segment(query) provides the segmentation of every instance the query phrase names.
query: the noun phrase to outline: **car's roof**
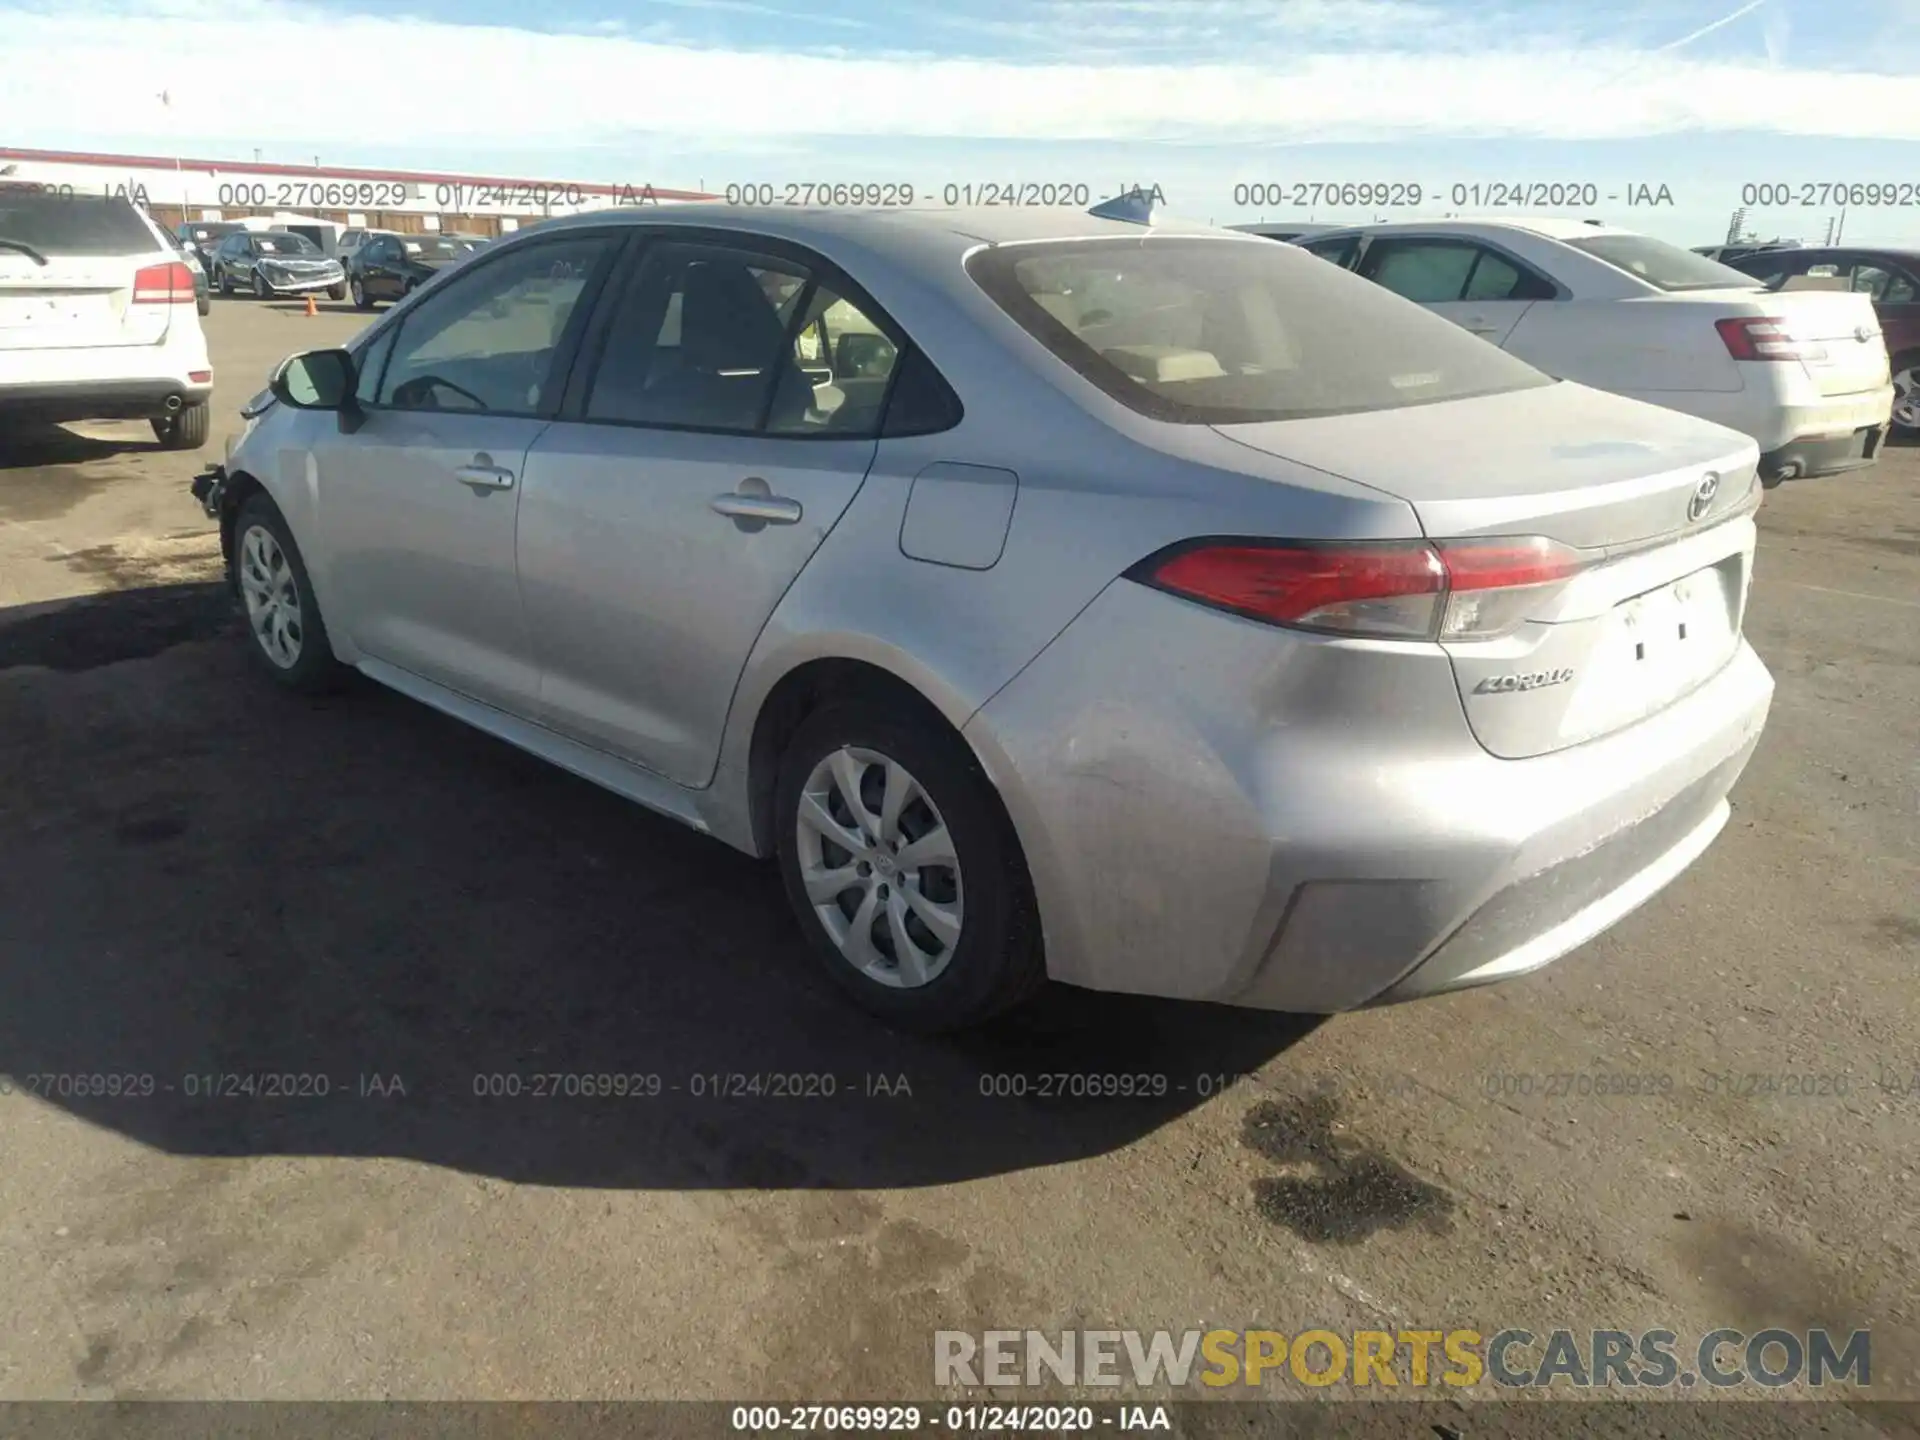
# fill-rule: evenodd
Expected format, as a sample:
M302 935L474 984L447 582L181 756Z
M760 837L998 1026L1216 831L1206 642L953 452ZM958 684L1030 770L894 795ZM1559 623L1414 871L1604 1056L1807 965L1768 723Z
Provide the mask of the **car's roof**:
M1266 237L1276 236L1315 235L1356 228L1350 223L1316 222L1260 222L1227 227L1234 231Z
M1564 217L1506 216L1454 217L1435 220L1401 220L1369 223L1344 227L1336 233L1356 232L1370 234L1402 232L1482 234L1492 231L1518 231L1557 240L1573 240L1604 236L1642 236L1642 232L1612 226L1592 224L1584 220Z
M1920 263L1920 247L1866 243L1808 246L1784 247L1779 250L1758 250L1742 253L1738 258L1758 258L1762 255L1772 256L1790 252L1795 259L1846 254L1861 254L1891 257L1911 263Z
M542 235L577 226L615 223L721 228L802 242L838 240L900 258L924 254L929 244L960 253L980 246L1068 239L1121 239L1171 235L1213 236L1251 242L1254 237L1201 224L1157 216L1150 225L1102 218L1083 211L1016 207L981 207L934 210L728 206L724 204L678 203L672 205L600 209L545 221L537 229Z

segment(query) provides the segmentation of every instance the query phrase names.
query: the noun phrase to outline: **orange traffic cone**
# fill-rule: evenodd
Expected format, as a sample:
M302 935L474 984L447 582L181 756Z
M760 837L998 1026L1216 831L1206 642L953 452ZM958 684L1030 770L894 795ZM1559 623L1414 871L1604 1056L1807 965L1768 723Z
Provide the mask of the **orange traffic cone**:
M312 318L318 314L317 306L315 298L310 292L306 297L306 302L305 315Z

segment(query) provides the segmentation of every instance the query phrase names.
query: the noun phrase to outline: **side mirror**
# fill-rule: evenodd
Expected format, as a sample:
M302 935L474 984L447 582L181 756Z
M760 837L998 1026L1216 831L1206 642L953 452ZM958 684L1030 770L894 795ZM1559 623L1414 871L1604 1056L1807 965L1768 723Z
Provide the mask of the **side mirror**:
M297 354L284 361L271 379L270 388L276 399L294 409L336 411L351 407L355 385L355 368L352 356L344 350L332 349Z

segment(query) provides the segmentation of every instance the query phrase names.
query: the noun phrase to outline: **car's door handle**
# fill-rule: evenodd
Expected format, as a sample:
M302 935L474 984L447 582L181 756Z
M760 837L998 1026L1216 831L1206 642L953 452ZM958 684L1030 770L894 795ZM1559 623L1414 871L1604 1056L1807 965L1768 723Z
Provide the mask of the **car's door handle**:
M710 502L710 508L720 514L739 520L750 520L776 524L795 524L803 518L803 508L799 502L786 497L768 494L757 494L734 491L715 496Z
M475 490L504 490L513 488L515 477L511 470L488 463L480 463L484 457L476 457L476 463L457 467L454 471L455 479Z

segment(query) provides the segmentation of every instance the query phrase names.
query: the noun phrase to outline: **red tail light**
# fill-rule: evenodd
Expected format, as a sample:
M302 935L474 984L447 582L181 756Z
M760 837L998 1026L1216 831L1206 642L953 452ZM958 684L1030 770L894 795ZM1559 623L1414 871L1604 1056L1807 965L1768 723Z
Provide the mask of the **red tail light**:
M1377 638L1444 640L1484 639L1511 630L1542 598L1542 591L1571 577L1589 562L1580 552L1542 537L1437 542L1271 542L1225 539L1188 542L1149 558L1127 573L1130 578L1211 607L1269 623L1318 632Z
M142 267L135 275L131 303L140 304L166 304L195 303L195 284L192 271L181 261Z
M1802 361L1823 359L1826 353L1823 346L1794 337L1787 321L1777 317L1731 318L1716 321L1716 327L1730 356L1737 361Z

